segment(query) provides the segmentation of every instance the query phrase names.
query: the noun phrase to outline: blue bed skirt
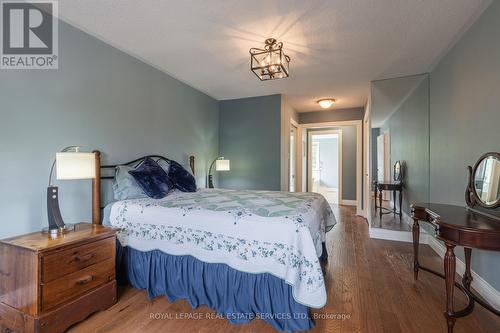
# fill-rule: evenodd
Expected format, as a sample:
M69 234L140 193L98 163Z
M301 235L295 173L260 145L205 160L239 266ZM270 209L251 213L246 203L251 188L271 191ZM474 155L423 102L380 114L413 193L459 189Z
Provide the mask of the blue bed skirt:
M292 294L292 288L282 280L270 274L254 274L238 271L224 264L205 263L189 255L182 256L170 255L158 250L142 252L129 247L122 247L117 241L117 258L118 280L122 283L130 283L134 288L146 289L150 299L159 296L165 296L170 303L178 299L186 299L193 309L201 305L206 305L228 320L233 324L242 324L247 323L257 316L262 319L280 331L291 332L311 329L314 325L309 313L309 308L295 301Z

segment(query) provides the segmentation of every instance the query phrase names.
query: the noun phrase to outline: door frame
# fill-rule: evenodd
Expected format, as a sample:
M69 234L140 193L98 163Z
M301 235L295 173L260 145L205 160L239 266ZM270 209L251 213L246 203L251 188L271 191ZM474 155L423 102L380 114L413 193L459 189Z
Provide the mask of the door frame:
M338 136L338 172L338 182L337 195L338 203L340 204L343 202L342 195L342 141L342 129L332 129L328 130L308 131L307 148L307 191L312 192L312 138L313 134L319 135L324 134L337 134Z
M362 134L363 120L351 120L349 121L323 122L318 123L300 124L300 136L302 136L302 130L306 129L323 128L345 126L356 126L356 196L356 200L344 200L342 204L344 204L356 206L356 215L364 216L361 205L361 199L363 195L363 189L362 184L363 180L362 169L363 160L362 155L363 147ZM300 145L298 152L299 160L302 160L302 145ZM301 178L298 184L302 184L302 178ZM302 137L300 137L299 142L302 142ZM341 199L341 193L339 197L339 203ZM303 177L301 172L299 177Z

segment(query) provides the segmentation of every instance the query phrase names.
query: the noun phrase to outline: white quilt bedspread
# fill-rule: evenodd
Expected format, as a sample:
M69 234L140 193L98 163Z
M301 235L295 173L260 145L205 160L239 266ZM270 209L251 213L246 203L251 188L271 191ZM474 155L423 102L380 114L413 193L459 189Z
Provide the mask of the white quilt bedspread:
M150 199L139 199L119 201L112 204L109 215L109 224L121 228L118 237L121 244L142 251L159 250L172 255L191 255L202 261L210 263L224 263L237 270L250 273L270 273L284 280L292 286L294 298L298 303L317 308L322 307L326 302L326 293L323 276L318 258L321 254L326 228L335 225L335 217L323 196L313 193L298 193L266 191L207 189L192 193L175 192L160 200Z

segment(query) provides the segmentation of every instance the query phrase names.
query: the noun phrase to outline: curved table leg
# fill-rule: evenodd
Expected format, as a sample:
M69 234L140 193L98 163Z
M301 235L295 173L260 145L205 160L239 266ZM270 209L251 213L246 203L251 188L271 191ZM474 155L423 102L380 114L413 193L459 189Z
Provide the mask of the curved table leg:
M402 218L402 187L399 191L399 217L401 221Z
M456 266L456 258L454 252L455 245L450 243L445 242L446 248L446 253L444 259L445 282L446 286L446 310L444 314L447 321L448 333L452 333L453 329L456 319L454 316L453 305L453 300L455 280Z
M393 214L395 218L396 214L396 206L397 208L396 201L396 190L393 190Z
M472 249L470 248L465 247L464 250L465 257L466 269L462 280L463 286L470 290L470 286L473 279L472 277L471 270L471 255Z
M418 219L414 219L414 221L412 229L413 239L414 259L413 266L414 264L414 279L416 280L418 279L419 263L418 259L419 243L419 236L420 230L419 221Z
M381 189L379 189L379 206L380 212L379 216L381 221L382 219L382 214L383 216L382 209L382 199L383 193Z

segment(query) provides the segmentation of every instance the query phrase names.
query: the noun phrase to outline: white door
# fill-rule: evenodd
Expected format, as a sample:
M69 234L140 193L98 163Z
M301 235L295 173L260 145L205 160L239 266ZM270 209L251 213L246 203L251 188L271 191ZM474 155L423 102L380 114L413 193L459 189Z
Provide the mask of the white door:
M371 226L371 214L369 214L371 208L372 198L371 200L372 190L371 192L372 187L370 179L371 169L372 171L371 156L371 145L375 145L375 142L371 142L371 130L372 132L370 117L371 101L370 96L366 106L364 118L364 124L363 128L364 134L363 136L364 140L364 149L363 153L364 157L363 168L364 166L363 175L363 208L362 212L364 217L369 221L368 225Z
M372 188L370 184L370 175L372 166L371 161L371 154L370 146L375 143L371 142L370 143L371 137L370 106L370 101L368 101L366 108L365 115L363 119L363 141L364 139L363 148L363 189L363 217L368 220L368 225L371 225L371 214L367 214L370 211Z
M384 145L385 143L384 152L384 178L385 182L390 182L391 180L392 165L391 164L391 157L390 136L390 132L388 131L384 133ZM385 196L384 197L387 201L388 197ZM387 195L390 193L386 191L385 191Z
M384 138L385 136L384 134L377 136L377 181L382 182L385 180L384 175L385 169L384 164L385 166L385 142Z
M377 137L377 181L382 182L389 182L391 179L391 167L390 144L390 136L389 132L385 132ZM383 191L383 200L390 200L390 191Z
M296 160L297 151L296 153L297 135L297 127L292 124L291 123L290 130L290 145L289 149L290 155L289 162L290 160L289 171L289 191L291 192L295 192L296 190L296 164L297 158Z

